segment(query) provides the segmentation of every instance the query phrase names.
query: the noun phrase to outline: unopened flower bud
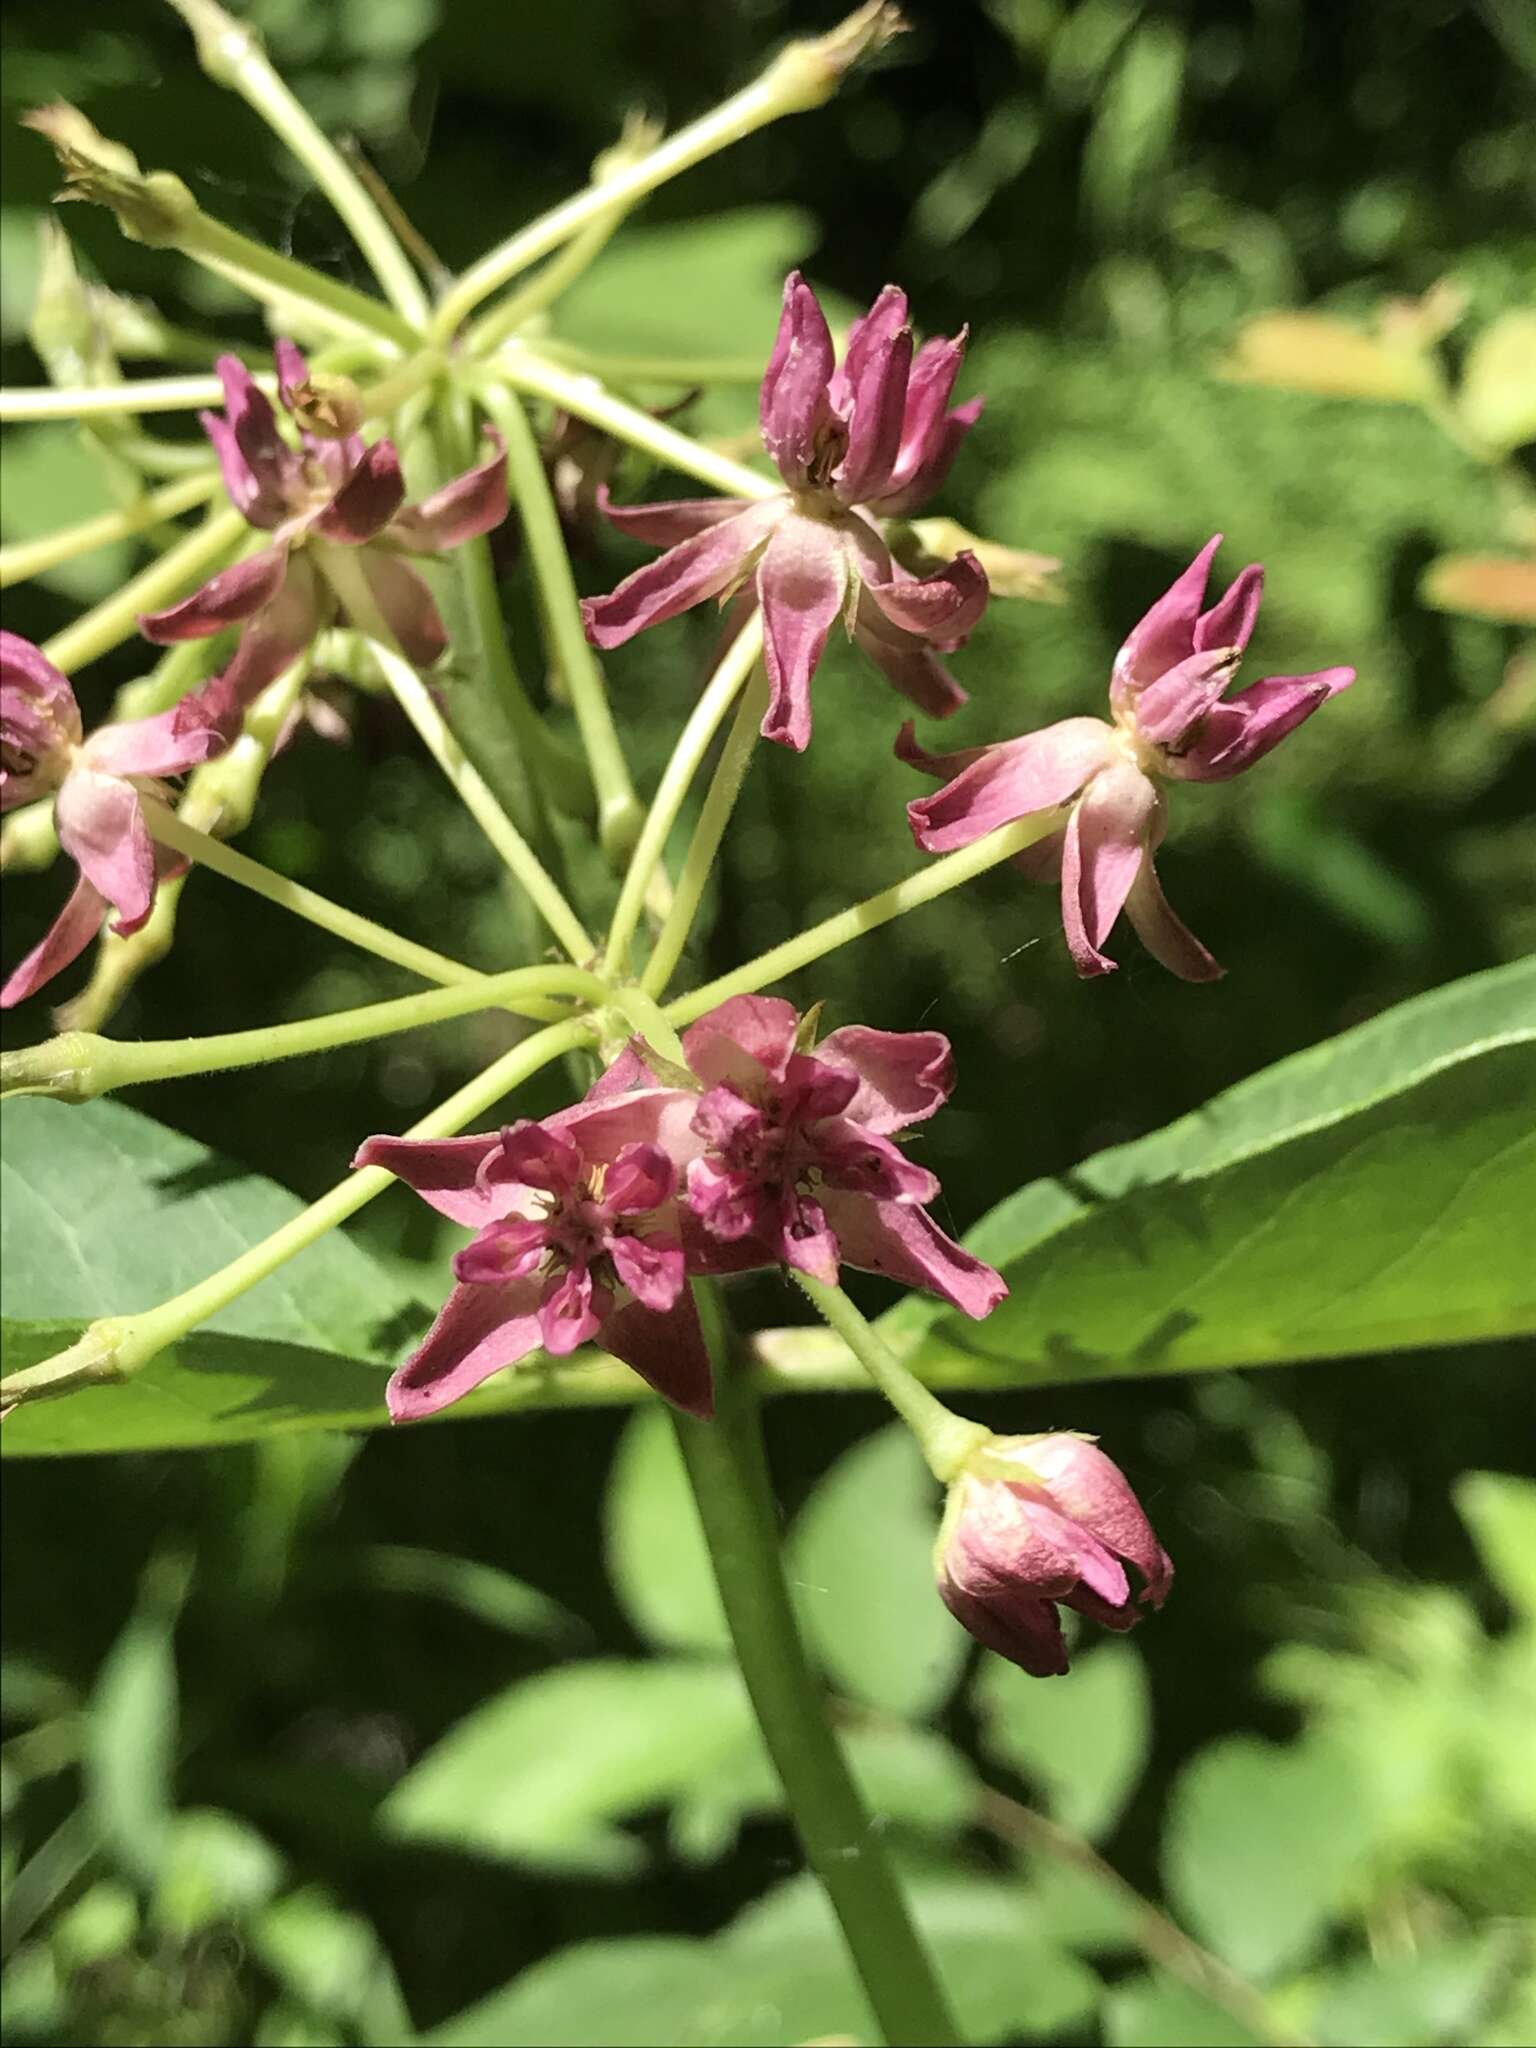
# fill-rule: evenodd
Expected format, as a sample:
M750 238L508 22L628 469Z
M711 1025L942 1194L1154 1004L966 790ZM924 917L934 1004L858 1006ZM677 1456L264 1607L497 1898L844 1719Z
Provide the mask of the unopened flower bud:
M1161 1607L1174 1571L1130 1485L1112 1461L1089 1438L1067 1431L1040 1435L991 1439L971 1454L952 1484L935 1554L939 1592L952 1613L979 1642L1035 1676L1061 1675L1069 1668L1056 1604L1066 1605L1115 1631L1129 1630L1141 1617L1141 1606ZM1137 1597L1124 1567L1133 1565L1145 1583Z

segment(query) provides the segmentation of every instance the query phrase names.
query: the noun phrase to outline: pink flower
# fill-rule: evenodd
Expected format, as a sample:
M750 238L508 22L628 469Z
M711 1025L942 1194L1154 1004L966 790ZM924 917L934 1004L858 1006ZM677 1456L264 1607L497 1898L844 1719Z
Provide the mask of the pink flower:
M704 1088L691 1102L691 1154L673 1152L685 1177L687 1217L684 1239L691 1271L720 1273L783 1264L833 1284L843 1263L937 1294L978 1320L987 1314L1008 1291L999 1275L946 1236L926 1212L940 1185L893 1142L894 1134L933 1114L954 1086L949 1043L937 1032L890 1033L853 1025L834 1032L811 1051L801 1049L801 1022L789 1002L759 995L732 998L685 1031L682 1042L689 1066ZM631 1049L594 1089L628 1088L646 1077L642 1057Z
M396 448L387 438L366 446L357 433L323 436L302 425L297 450L281 438L272 406L238 359L224 355L216 366L226 394L225 417L204 412L201 423L216 448L229 497L253 527L272 532L272 545L220 572L190 598L138 621L146 636L160 645L206 637L238 622L248 622L226 679L244 704L282 672L345 606L326 576L327 546L354 548L372 597L407 658L422 668L438 660L448 637L429 589L403 556L436 554L500 525L507 511L504 447L494 434L495 453L414 507L404 506L405 485ZM301 423L322 415L304 358L290 341L275 343L280 402Z
M916 578L894 561L877 523L882 515L905 515L940 486L983 401L947 409L966 337L930 340L914 353L905 294L890 285L850 331L843 364L835 366L831 334L812 289L794 272L786 282L782 319L760 393L762 438L788 489L762 500L704 499L605 509L620 528L668 551L626 578L610 595L583 603L589 638L605 650L712 597L727 599L752 579L762 609L770 700L762 735L802 751L812 735L810 681L838 619L895 686L929 715L946 716L966 700L933 651L962 646L987 603L987 576L968 551L931 576Z
M673 1151L691 1148L687 1127L696 1099L688 1090L649 1087L591 1098L540 1123L522 1122L495 1135L431 1141L374 1136L359 1149L354 1166L381 1165L405 1181L437 1210L477 1232L453 1262L457 1283L421 1346L390 1380L387 1397L393 1420L416 1420L453 1403L494 1372L539 1348L563 1356L591 1339L628 1364L677 1406L696 1415L712 1413L711 1370L684 1275Z
M1163 898L1153 858L1168 825L1161 780L1223 781L1249 768L1356 676L1343 666L1301 676L1265 678L1226 698L1259 610L1264 571L1250 564L1214 606L1203 605L1217 534L1133 630L1117 656L1109 689L1113 723L1087 716L1070 718L1021 738L941 756L919 747L909 722L896 741L898 757L946 782L936 794L907 805L914 838L925 851L944 852L970 844L1005 823L1070 805L1059 829L1020 856L1017 865L1037 880L1060 876L1063 923L1076 968L1084 977L1112 972L1117 964L1100 950L1123 908L1149 952L1173 972L1191 981L1214 979L1224 972Z
M240 728L239 708L220 679L162 713L137 721L109 724L83 739L80 713L69 681L29 642L5 630L0 633L0 811L55 791L55 818L60 844L79 867L79 880L53 927L0 988L0 1008L13 1007L71 963L97 933L109 905L118 913L112 929L124 936L142 927L153 905L158 877L176 871L176 859L155 846L143 814L142 793L167 796L158 779L180 773L221 753Z
M1173 1568L1127 1480L1092 1440L1067 1431L1041 1435L992 1439L971 1456L952 1486L936 1550L939 1592L952 1613L979 1642L1036 1677L1065 1674L1069 1659L1054 1603L1059 1602L1116 1631L1128 1631L1141 1617L1124 1565L1133 1564L1144 1582L1138 1604L1160 1608L1172 1584Z

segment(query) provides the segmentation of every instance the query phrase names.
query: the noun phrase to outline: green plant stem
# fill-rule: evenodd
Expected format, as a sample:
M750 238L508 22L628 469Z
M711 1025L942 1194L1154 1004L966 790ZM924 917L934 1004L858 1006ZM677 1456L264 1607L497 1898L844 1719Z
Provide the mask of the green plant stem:
M557 300L579 276L583 274L607 244L629 209L622 205L610 208L560 249L528 285L493 308L470 326L465 337L465 350L473 357L485 356L517 332L519 328Z
M841 1288L826 1284L797 1271L793 1277L823 1318L848 1347L868 1375L915 1436L931 1471L941 1484L949 1485L972 1450L988 1440L992 1433L984 1426L954 1414L901 1364L880 1335Z
M687 720L664 771L624 879L610 926L604 955L608 970L615 978L623 973L632 938L641 916L651 878L664 856L666 843L692 781L724 717L762 654L761 616L754 614L731 644Z
M644 817L611 714L603 671L585 635L579 600L553 496L533 431L520 401L490 385L481 392L486 409L506 440L510 480L540 600L541 615L550 649L567 687L597 796L600 840L610 861L617 865L632 854Z
M172 0L195 34L200 64L210 77L239 93L307 169L341 218L397 312L414 326L421 326L430 311L423 287L370 194L272 66L254 33L209 0Z
M357 1170L296 1217L212 1275L168 1301L136 1315L98 1320L66 1351L0 1381L0 1403L20 1402L67 1393L80 1386L126 1380L156 1356L364 1207L393 1182L393 1176L380 1167ZM453 1136L549 1062L591 1041L595 1027L589 1018L545 1026L501 1058L404 1134L414 1139Z
M675 1416L675 1425L737 1657L764 1738L809 1862L827 1893L882 2036L892 2044L950 2044L962 2038L897 1883L882 1839L867 1813L828 1722L824 1696L804 1652L779 1554L776 1513L752 1387L731 1355L718 1298L704 1282L695 1288L714 1366L717 1411L713 1422Z
M288 1024L232 1033L163 1041L113 1041L88 1032L70 1032L40 1045L0 1054L0 1094L47 1094L73 1102L85 1102L123 1087L239 1069L287 1058L306 1056L409 1031L495 1007L526 1016L525 997L571 996L601 1006L610 999L605 983L577 969L555 966L523 968L395 1000L362 1006ZM536 1003L533 1014L543 1016L544 1006Z
M595 377L565 367L532 348L518 344L503 349L488 366L496 376L519 391L542 398L654 457L657 461L696 478L727 495L751 498L773 497L783 491L782 484L712 449L610 393Z
M658 998L667 986L690 936L702 898L756 748L768 693L765 671L758 665L738 699L734 717L712 777L670 902L641 977L642 989Z
M153 837L161 844L331 933L432 983L446 985L480 981L483 977L466 965L406 939L360 915L347 910L187 824L159 803L146 799L143 810Z
M395 411L408 399L432 386L445 370L445 358L436 349L424 349L409 358L382 380L362 389L357 396L365 417L376 417Z
M57 566L134 535L203 504L220 488L218 468L204 467L185 478L116 511L106 513L37 538L0 547L0 590L23 582Z
M728 385L759 386L765 368L761 359L744 357L685 357L625 355L591 350L542 334L534 345L540 357L610 383L652 383L682 386Z
M448 781L553 934L575 961L589 960L597 949L573 909L526 839L513 824L476 768L469 762L416 670L394 647L370 639L370 652L383 670L392 692ZM343 599L356 624L368 631L350 597ZM363 581L354 561L347 556L345 567Z
M181 595L233 551L250 529L240 513L228 505L212 509L201 524L107 599L79 617L44 644L41 652L64 673L70 675L135 634L140 614L160 608Z
M165 411L184 411L223 404L223 389L217 377L207 374L128 380L101 386L50 387L13 387L0 391L0 422L14 423ZM275 388L275 379L269 374L259 374L256 381L270 394ZM208 461L206 444L198 451L202 463Z
M833 916L727 974L664 1005L666 1015L675 1026L690 1023L731 996L758 991L899 916L929 902L1007 860L1060 827L1065 813L1059 808L1004 826L974 845L935 859L927 868Z
M348 338L380 336L406 352L420 343L416 330L392 310L371 297L300 262L286 257L199 211L186 225L174 246L264 303L283 309L298 307L320 324L339 330Z

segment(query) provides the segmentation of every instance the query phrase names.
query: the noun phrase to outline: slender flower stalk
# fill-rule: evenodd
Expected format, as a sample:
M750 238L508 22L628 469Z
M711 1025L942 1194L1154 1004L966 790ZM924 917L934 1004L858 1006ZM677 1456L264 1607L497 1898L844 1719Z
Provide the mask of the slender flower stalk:
M935 1397L900 1361L840 1286L830 1286L804 1273L795 1273L796 1282L912 1432L935 1479L947 1486L973 1451L988 1440L991 1433L985 1426L958 1416Z
M535 345L539 357L611 384L638 383L670 384L685 387L716 385L758 386L762 378L762 360L743 356L658 356L617 354L591 350L552 336L540 336Z
M381 1167L356 1171L276 1231L191 1288L146 1312L95 1321L77 1343L62 1353L0 1381L0 1403L11 1404L70 1392L79 1386L123 1380L357 1212L394 1182L394 1176ZM583 1018L545 1027L514 1048L414 1126L407 1135L415 1140L451 1136L485 1113L545 1065L592 1040L595 1026Z
M205 467L153 494L142 496L126 506L39 537L0 548L0 589L17 585L63 564L135 535L204 504L219 488L220 478L216 467Z
M194 34L199 62L211 79L239 93L310 173L341 218L397 312L415 327L425 322L429 308L424 288L371 195L343 156L332 145L269 62L256 34L211 0L171 0Z
M438 306L430 329L433 340L450 341L472 310L511 279L616 206L628 206L688 168L788 114L812 109L832 98L845 71L867 51L888 39L898 24L894 9L876 2L861 8L826 36L791 44L747 87L622 170L598 180L489 252L460 277Z
M231 506L213 507L200 525L119 589L43 644L44 655L66 675L78 670L133 636L141 614L177 597L233 551L247 532L244 518Z
M604 957L610 974L622 975L635 929L639 923L651 877L663 858L667 840L693 779L724 717L762 655L761 621L752 620L743 628L726 652L689 717L665 769L626 874L610 926Z
M935 861L926 869L821 922L740 967L664 1005L668 1020L678 1025L690 1023L732 996L758 991L886 923L933 900L1020 853L1060 825L1060 812L1007 825L974 845Z
M809 1863L827 1891L855 1970L886 2042L941 2047L962 2039L941 1982L897 1882L883 1838L868 1814L828 1721L827 1704L801 1640L779 1550L778 1515L763 1444L754 1386L729 1350L729 1333L718 1298L706 1282L695 1288L714 1371L716 1414L710 1423L675 1414L674 1423L734 1647L762 1733Z
M373 640L370 647L395 697L448 780L556 938L575 961L592 957L596 947L559 887L522 834L515 827L480 774L467 759L416 669L383 640ZM350 558L343 563L348 576L356 572Z
M481 393L486 410L506 442L509 479L539 594L541 614L550 647L568 691L597 795L599 835L610 860L619 864L634 850L643 815L611 713L602 668L585 635L578 596L549 483L533 432L520 401L487 385Z
M143 806L151 834L158 843L339 937L439 986L481 980L475 969L409 940L279 874L207 834L184 823L175 813L151 801Z
M685 948L760 735L759 728L768 699L767 677L758 664L736 703L735 714L710 783L676 886L641 978L641 987L649 994L658 998L665 990Z
M67 1033L39 1045L0 1054L0 1094L46 1094L71 1102L84 1102L125 1087L245 1068L388 1037L499 1006L517 1015L548 1016L548 1006L538 998L563 995L601 1006L609 999L606 984L574 967L526 967L387 1002L372 1004L279 1026L166 1041L116 1041L82 1031Z
M108 416L161 411L189 411L221 403L223 393L218 377L210 375L187 375L132 380L96 387L14 387L0 391L0 422L13 423ZM272 376L256 378L269 392L276 388ZM200 463L207 461L206 449L197 450Z

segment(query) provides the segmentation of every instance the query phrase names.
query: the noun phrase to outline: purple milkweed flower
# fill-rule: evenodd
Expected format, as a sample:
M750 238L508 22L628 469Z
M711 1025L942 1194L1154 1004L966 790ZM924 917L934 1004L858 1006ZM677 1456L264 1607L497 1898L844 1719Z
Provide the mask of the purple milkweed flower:
M1037 1677L1065 1674L1069 1660L1055 1604L1059 1602L1116 1631L1128 1631L1141 1617L1141 1606L1161 1607L1171 1586L1174 1570L1132 1488L1114 1463L1091 1439L1067 1431L992 1440L972 1454L953 1483L935 1553L939 1592L952 1613L979 1642ZM1145 1582L1137 1603L1125 1564L1133 1565Z
M280 435L273 407L238 358L222 356L216 366L226 394L225 416L204 412L200 419L217 452L228 496L253 527L272 533L271 545L220 572L188 599L138 621L146 637L161 645L210 636L235 623L246 627L225 679L245 704L295 660L345 604L327 581L325 545L353 548L377 608L405 654L419 668L435 662L447 646L447 633L427 585L405 556L437 554L497 527L507 514L505 452L499 437L488 432L495 453L415 506L407 506L399 455L388 438L366 445L356 432L316 433L309 423L324 417L303 356L291 341L275 343L279 402L300 424L300 446L293 449Z
M947 716L966 699L935 654L962 646L986 607L988 579L973 553L963 551L933 575L917 578L895 561L879 528L881 516L905 516L940 486L983 404L979 397L950 410L948 402L964 352L965 336L930 340L914 352L906 296L890 285L851 330L841 366L815 293L793 272L760 397L761 436L786 485L784 493L758 500L722 498L604 508L621 529L668 551L583 607L589 638L604 650L711 597L729 598L751 580L762 611L770 698L762 735L802 751L812 735L810 681L838 619L895 687L931 716Z
M359 1149L354 1166L382 1166L416 1190L432 1207L477 1232L453 1262L457 1282L423 1343L390 1380L386 1398L394 1421L415 1420L452 1404L491 1374L540 1348L560 1356L591 1340L627 1363L676 1406L700 1416L712 1413L711 1369L685 1276L674 1152L693 1149L686 1127L697 1098L686 1089L645 1087L584 1101L540 1123L522 1122L495 1135L431 1141L374 1136Z
M895 744L898 757L945 782L937 793L907 805L914 838L924 851L945 852L970 844L1003 824L1069 805L1060 827L1017 859L1032 879L1060 878L1063 925L1074 962L1083 977L1109 973L1117 966L1101 949L1122 909L1155 959L1191 982L1217 978L1224 971L1166 903L1153 860L1168 825L1162 780L1224 781L1250 767L1356 676L1343 666L1305 675L1262 678L1230 698L1225 695L1253 629L1262 595L1263 570L1250 564L1214 605L1204 605L1217 534L1133 629L1116 657L1109 691L1113 723L1090 716L1072 717L1019 738L942 756L918 746L909 722Z
M160 779L180 773L221 753L240 729L239 706L221 678L153 717L103 726L86 738L71 683L32 643L9 631L0 631L0 812L55 791L55 817L60 845L80 869L76 886L49 932L0 987L0 1009L15 1006L76 959L99 930L109 905L116 912L113 931L125 936L142 927L154 904L157 880L183 865L154 843L143 813L142 794L166 795Z

